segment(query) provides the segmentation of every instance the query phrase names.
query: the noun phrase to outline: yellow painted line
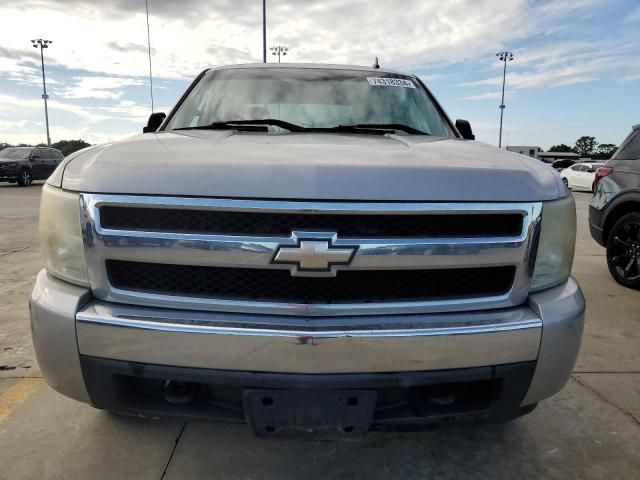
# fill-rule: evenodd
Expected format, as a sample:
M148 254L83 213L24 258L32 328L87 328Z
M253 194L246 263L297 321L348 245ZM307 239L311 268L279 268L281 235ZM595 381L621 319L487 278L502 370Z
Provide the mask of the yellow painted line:
M30 396L33 391L42 383L43 378L25 378L20 381L8 389L4 394L0 396L0 421L9 416L16 407Z

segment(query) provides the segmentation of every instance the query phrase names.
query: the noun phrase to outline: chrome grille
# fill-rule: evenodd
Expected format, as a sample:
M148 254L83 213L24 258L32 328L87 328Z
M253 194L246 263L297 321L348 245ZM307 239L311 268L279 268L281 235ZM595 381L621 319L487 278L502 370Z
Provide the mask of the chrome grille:
M289 237L292 231L330 231L341 237L405 238L458 237L487 237L520 235L522 229L523 216L519 213L453 214L430 215L413 213L404 215L356 214L299 213L281 212L248 212L135 207L105 206L100 209L101 224L106 229L226 235L279 236Z
M303 202L208 199L82 194L81 213L88 270L94 296L109 301L164 307L265 314L335 316L339 315L388 314L468 310L514 306L525 301L529 291L542 206L538 203L419 203ZM356 251L348 265L335 265L326 278L291 277L292 266L272 262L279 248L299 246L299 239L309 235L326 237L334 248L350 248ZM241 227L219 227L213 219L243 219ZM183 215L190 218L183 222L178 219ZM255 225L246 219L257 219Z
M502 295L510 289L513 281L515 267L502 267L410 270L359 270L343 271L336 277L292 277L288 271L268 269L226 268L107 260L106 265L111 284L120 289L164 294L251 301L264 301L309 304L330 304L437 300Z

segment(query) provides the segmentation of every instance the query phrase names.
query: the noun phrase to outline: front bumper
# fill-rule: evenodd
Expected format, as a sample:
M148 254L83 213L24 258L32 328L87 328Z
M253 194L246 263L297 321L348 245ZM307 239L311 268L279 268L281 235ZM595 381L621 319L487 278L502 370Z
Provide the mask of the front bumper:
M19 175L20 168L17 166L13 166L9 167L0 165L0 181L15 181Z
M603 210L598 209L591 205L589 207L589 214L588 214L590 234L595 241L602 246L606 246L604 237L603 233Z
M134 376L144 377L146 371L176 368L196 372L224 372L296 375L321 379L333 374L352 378L364 374L409 374L413 372L438 372L439 378L446 384L448 373L485 367L494 376L498 366L521 364L534 365L535 371L517 400L522 405L532 404L555 393L564 386L574 365L581 340L585 303L577 283L572 279L562 286L530 295L528 304L513 308L472 312L395 316L320 318L230 314L138 307L95 301L88 290L59 281L43 271L39 274L30 302L34 344L41 369L51 386L67 396L96 405L95 384L89 393L86 382L89 358L129 365Z

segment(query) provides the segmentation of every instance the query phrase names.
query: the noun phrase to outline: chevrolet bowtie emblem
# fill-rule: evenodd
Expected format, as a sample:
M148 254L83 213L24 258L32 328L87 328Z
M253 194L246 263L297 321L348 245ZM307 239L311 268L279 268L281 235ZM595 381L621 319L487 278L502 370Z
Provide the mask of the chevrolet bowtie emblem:
M350 263L352 258L356 251L356 247L333 247L330 240L300 240L298 246L292 247L279 247L273 260L273 263L280 264L293 264L292 275L303 275L306 273L327 273L335 275L335 271L331 268L336 265L346 265Z

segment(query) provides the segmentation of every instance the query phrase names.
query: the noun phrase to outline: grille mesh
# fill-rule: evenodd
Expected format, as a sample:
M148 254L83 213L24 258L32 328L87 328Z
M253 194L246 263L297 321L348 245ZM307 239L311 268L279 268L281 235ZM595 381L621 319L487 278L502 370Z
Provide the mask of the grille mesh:
M325 304L440 300L504 294L511 289L516 267L501 267L425 270L379 271L340 271L336 277L291 277L289 270L208 267L163 264L108 260L106 264L110 281L115 288L153 293L233 300Z
M164 232L234 235L290 236L292 231L327 231L334 232L343 237L469 237L516 236L522 232L523 215L511 213L449 214L366 215L362 214L305 214L295 213L222 211L110 206L103 206L100 210L100 220L102 227L110 229Z

